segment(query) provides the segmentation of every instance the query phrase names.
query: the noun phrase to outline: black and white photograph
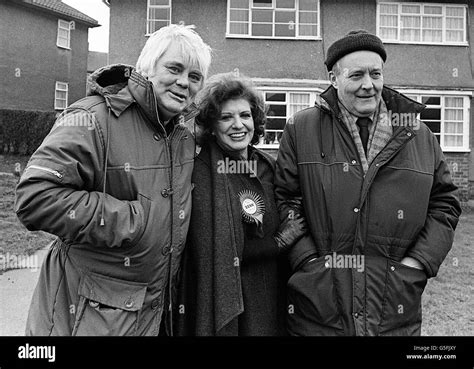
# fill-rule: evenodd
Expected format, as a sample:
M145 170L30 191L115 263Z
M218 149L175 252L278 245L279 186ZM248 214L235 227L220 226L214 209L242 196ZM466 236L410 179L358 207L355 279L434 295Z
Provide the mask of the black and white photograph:
M0 368L474 368L474 111L474 1L465 0L0 0Z

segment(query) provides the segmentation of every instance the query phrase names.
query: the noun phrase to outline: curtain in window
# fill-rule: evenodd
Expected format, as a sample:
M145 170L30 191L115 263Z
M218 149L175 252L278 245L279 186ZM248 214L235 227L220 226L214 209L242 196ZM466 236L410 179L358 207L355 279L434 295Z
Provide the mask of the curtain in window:
M444 140L444 145L450 147L463 147L463 125L464 119L463 102L463 98L459 97L445 97L445 105Z
M401 5L401 12L402 14L400 18L401 20L401 41L414 41L416 42L421 40L421 35L420 31L421 27L421 9L419 5Z
M398 4L380 4L380 19L379 29L381 38L387 40L398 40Z
M306 93L290 93L289 112L289 116L291 116L298 111L299 111L310 106L310 94Z

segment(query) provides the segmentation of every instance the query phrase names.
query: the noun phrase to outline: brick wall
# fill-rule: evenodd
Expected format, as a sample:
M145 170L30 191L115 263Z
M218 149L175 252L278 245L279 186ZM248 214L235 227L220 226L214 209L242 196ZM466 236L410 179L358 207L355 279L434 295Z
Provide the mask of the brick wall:
M454 183L459 187L459 197L461 201L465 201L469 200L470 196L469 171L469 153L445 153L446 159L449 166Z

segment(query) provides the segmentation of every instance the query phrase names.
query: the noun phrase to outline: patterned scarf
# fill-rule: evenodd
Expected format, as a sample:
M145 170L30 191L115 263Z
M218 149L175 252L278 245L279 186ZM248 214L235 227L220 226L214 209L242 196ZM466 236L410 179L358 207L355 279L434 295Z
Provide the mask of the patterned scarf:
M393 131L391 124L388 117L388 111L385 102L381 99L380 103L377 109L370 118L372 122L369 126L369 137L367 145L367 156L366 156L359 133L359 129L356 123L358 118L358 117L352 114L338 101L338 105L341 112L342 119L351 134L358 151L362 166L365 174L367 172L370 165L378 154L386 145L392 137Z

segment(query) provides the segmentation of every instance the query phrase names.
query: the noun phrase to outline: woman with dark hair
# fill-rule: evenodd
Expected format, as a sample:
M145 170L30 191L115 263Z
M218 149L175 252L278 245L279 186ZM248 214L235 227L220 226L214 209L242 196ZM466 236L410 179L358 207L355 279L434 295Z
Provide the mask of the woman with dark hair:
M253 146L263 136L266 117L263 98L248 79L228 73L211 77L198 98L199 112L195 121L200 132L198 141L202 148L195 161L192 181L194 185L190 230L187 239L180 286L181 301L177 314L177 335L217 336L272 336L285 334L286 297L285 292L288 273L285 257L274 238L280 223L273 193L274 158Z

